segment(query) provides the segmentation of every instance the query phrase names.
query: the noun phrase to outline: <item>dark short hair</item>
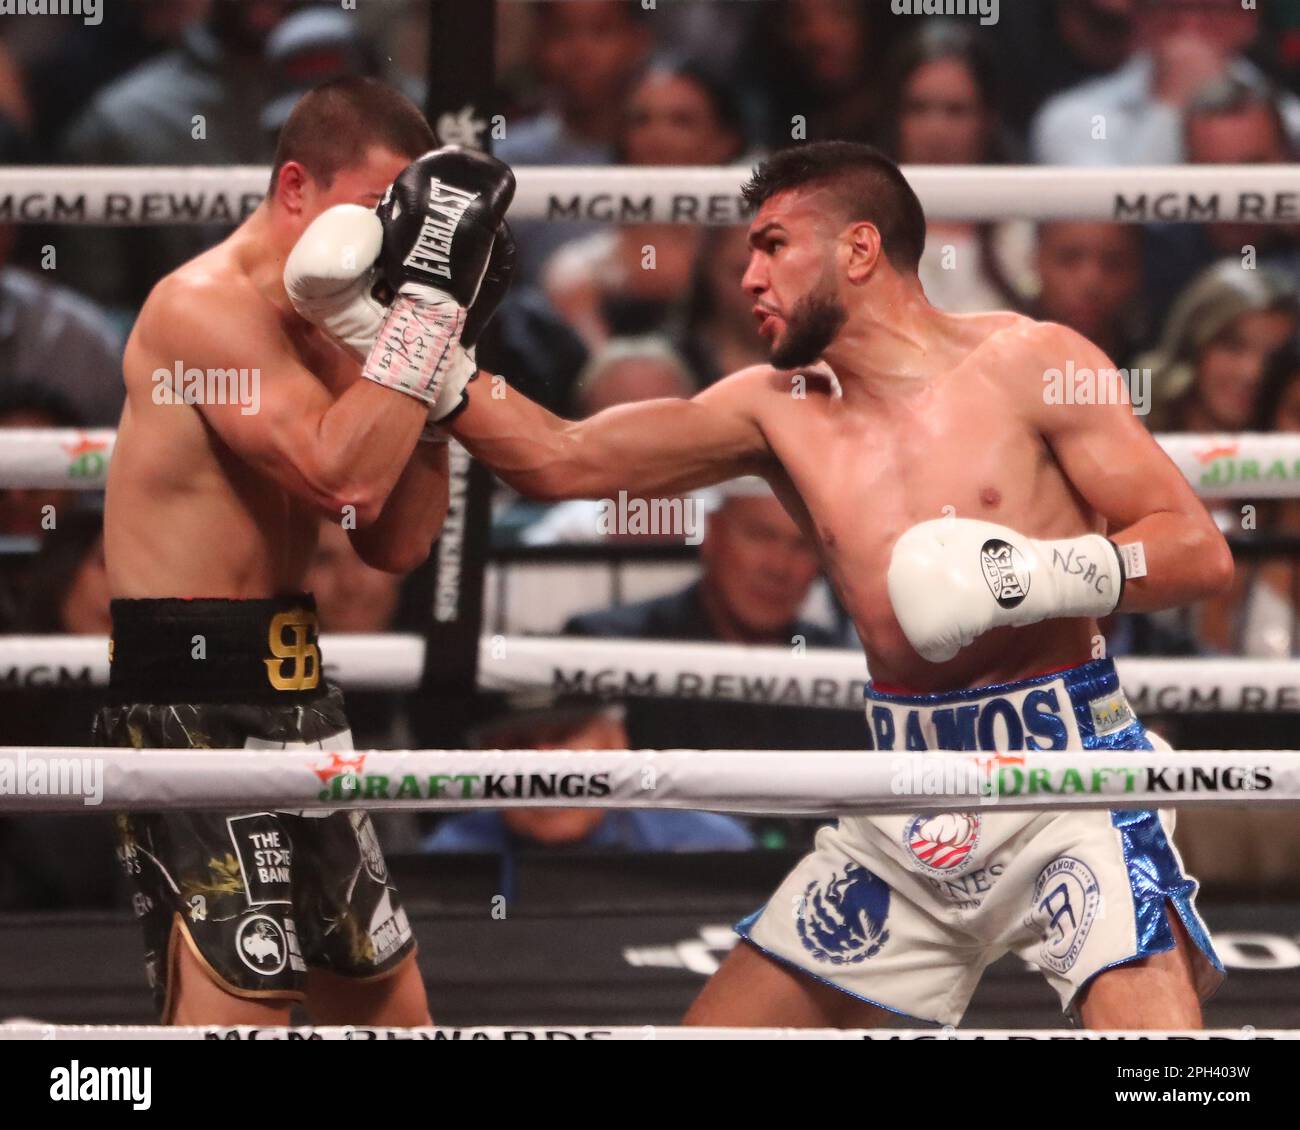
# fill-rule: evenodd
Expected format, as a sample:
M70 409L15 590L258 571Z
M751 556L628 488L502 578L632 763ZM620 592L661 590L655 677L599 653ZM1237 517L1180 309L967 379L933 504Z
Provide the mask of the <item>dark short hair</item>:
M825 140L779 150L756 167L749 181L741 188L744 201L755 210L775 194L791 190L829 186L841 201L846 222L872 222L879 230L885 255L893 267L901 273L915 273L925 245L926 221L920 201L896 164L876 148L861 143Z
M273 164L270 189L273 194L281 168L287 161L299 162L316 181L328 187L339 171L362 161L367 150L374 145L413 159L437 146L436 138L423 114L405 95L378 80L366 77L349 76L324 83L305 94L295 105L280 132Z

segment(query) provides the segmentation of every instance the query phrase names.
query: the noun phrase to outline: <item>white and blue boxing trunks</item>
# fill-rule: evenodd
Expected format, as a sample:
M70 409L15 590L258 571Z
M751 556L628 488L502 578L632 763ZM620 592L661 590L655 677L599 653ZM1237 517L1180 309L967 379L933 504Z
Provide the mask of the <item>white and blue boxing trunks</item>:
M1173 811L1002 812L987 808L957 813L845 818L819 831L813 851L796 866L766 906L737 925L737 932L761 951L859 999L912 1018L947 1024L959 1023L985 967L1010 951L1042 970L1067 1010L1090 979L1110 968L1174 948L1166 906L1177 913L1194 945L1193 964L1202 1000L1219 985L1223 969L1194 903L1197 884L1185 874L1172 838ZM909 696L867 688L868 743L875 751L1129 749L1169 748L1161 739L1146 732L1125 699L1112 661L1103 659L1035 679L953 693Z

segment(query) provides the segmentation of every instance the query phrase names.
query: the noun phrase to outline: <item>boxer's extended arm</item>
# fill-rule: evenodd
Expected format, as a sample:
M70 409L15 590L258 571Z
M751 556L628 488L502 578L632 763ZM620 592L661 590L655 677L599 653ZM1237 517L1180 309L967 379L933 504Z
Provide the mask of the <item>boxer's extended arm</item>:
M1042 404L1042 382L1039 376L1035 418L1049 447L1074 488L1109 524L1107 536L1120 547L1141 542L1146 563L1146 576L1126 581L1120 611L1143 612L1183 605L1220 594L1231 585L1234 558L1221 533L1186 479L1152 437L1129 404ZM1115 370L1103 352L1075 332L1054 325L1040 331L1048 335L1048 368L1064 367L1066 358L1073 358L1076 369Z
M203 402L195 405L214 432L241 459L284 488L335 519L347 515L352 506L359 527L375 522L407 465L426 418L426 407L421 401L370 381L356 381L336 401L323 384L298 360L279 322L279 316L251 286L242 294L227 281L200 282L172 277L156 288L136 329L143 355L168 371L179 361L184 369L216 370L245 369L255 374L256 404ZM185 411L185 406L154 404L152 411Z
M488 464L504 481L530 498L549 500L613 497L620 489L642 496L680 493L743 475L760 473L771 462L771 453L753 410L754 398L763 394L764 368L736 372L689 400L658 399L617 406L580 421L562 420L519 393L484 371L471 387L468 406L454 419L449 430L476 457Z

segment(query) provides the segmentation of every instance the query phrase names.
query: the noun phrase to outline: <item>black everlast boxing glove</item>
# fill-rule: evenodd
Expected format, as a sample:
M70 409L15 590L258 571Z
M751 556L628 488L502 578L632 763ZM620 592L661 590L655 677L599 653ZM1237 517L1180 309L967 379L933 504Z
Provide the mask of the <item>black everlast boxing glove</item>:
M432 404L436 402L452 366L469 307L473 304L488 264L496 232L513 195L515 179L509 167L482 152L451 146L430 152L410 164L391 185L377 211L384 230L378 270L395 297L380 334L365 363L362 376Z
M420 438L427 442L444 442L450 437L439 425L449 423L469 402L466 387L478 371L474 350L478 341L509 289L515 269L516 247L508 224L504 220L498 229L489 261L476 298L467 314L455 354L437 398L429 407L429 421Z

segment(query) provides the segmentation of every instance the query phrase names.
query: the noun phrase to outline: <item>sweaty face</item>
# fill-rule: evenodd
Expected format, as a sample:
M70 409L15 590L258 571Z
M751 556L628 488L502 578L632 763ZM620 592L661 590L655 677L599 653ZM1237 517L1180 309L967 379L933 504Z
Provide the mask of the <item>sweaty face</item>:
M308 223L323 211L338 204L347 203L357 204L370 209L376 207L387 188L410 163L413 157L400 155L379 147L371 147L357 164L340 169L326 188L312 181L304 188L304 222Z
M847 319L847 310L839 297L833 239L828 235L825 207L830 202L822 192L779 193L761 207L750 228L751 259L741 284L754 300L754 315L758 319L760 335L768 345L770 362L777 368L788 369L813 364L821 357Z

